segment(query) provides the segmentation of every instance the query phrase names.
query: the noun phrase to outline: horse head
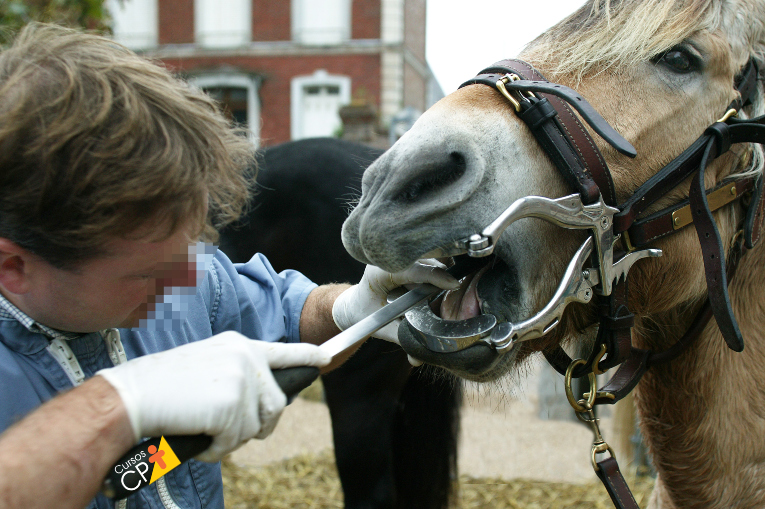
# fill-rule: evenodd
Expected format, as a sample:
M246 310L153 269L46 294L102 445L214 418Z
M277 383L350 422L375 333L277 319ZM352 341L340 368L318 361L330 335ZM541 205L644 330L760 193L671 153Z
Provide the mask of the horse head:
M519 57L553 82L576 90L638 152L634 159L597 136L592 137L610 170L615 200L619 205L692 144L738 98L737 75L765 50L765 3L751 0L705 1L676 0L616 1L593 0L529 44ZM529 196L557 199L575 192L499 89L481 84L470 84L447 96L423 114L410 131L364 173L361 199L343 226L343 240L347 250L357 259L394 272L405 268L421 257L449 253L452 245L485 229L515 202ZM511 223L496 240L492 262L464 282L464 288L445 297L439 311L441 319L461 321L483 313L493 315L499 323L520 323L541 310L553 298L572 258L590 234L586 229L567 229L533 216ZM693 225L652 241L650 247L662 250L663 256L638 261L630 272L629 304L639 329L660 328L672 314L671 327L687 326L706 298L707 284L696 232ZM567 306L560 320L537 337L501 352L482 344L451 353L433 353L402 326L399 339L409 354L473 380L490 380L500 376L534 351L546 350L589 335L598 317L596 300L579 299ZM761 173L763 158L759 145L740 144L710 162L703 177L708 190L732 175ZM716 211L714 216L726 251L739 228L745 213L740 201ZM641 218L683 201L689 196L690 176L642 211ZM764 112L761 90L738 114L740 118L754 117ZM641 340L663 348L677 334L655 335ZM625 235L618 235L613 247L627 249Z

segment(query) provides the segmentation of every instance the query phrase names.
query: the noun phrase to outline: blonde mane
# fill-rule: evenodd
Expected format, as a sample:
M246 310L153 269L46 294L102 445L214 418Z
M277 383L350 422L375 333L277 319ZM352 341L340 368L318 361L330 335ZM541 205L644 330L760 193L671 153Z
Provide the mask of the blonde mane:
M749 58L755 57L760 64L761 73L765 72L765 0L589 0L584 6L528 44L522 53L532 55L535 61L544 63L550 80L565 75L577 82L587 75L637 66L663 53L699 31L719 32L729 41L732 57L731 66L735 73ZM760 145L754 145L752 157L747 167L737 174L762 174L765 166L765 153ZM748 114L752 117L765 114L765 101L761 84L760 91Z
M744 57L744 53L761 57L765 49L765 2L756 0L589 0L584 6L530 43L526 50L532 52L535 57L551 64L552 75L565 74L580 77L587 74L624 66L633 66L661 54L698 31L719 31L725 34L735 56Z

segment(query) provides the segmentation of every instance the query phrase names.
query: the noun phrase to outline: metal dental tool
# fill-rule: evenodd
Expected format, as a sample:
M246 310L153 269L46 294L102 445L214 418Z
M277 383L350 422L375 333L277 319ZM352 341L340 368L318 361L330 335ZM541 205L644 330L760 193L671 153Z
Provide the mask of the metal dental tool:
M419 306L407 312L405 316L412 327L418 331L425 344L430 350L440 352L455 352L471 346L479 341L483 341L497 350L502 351L512 347L516 343L542 336L558 324L566 306L572 302L588 303L592 298L593 289L599 282L597 272L593 270L585 270L584 265L592 253L592 238L588 237L573 257L552 299L541 311L531 318L516 324L508 322L498 323L494 315L480 315L463 321L449 321L441 319L432 312L427 304Z
M474 234L428 254L438 256L455 255L465 253L472 257L484 257L493 253L500 235L515 221L530 217L539 218L568 229L591 229L593 234L580 247L570 262L553 297L544 308L532 317L519 323L498 322L493 315L482 315L459 321L445 321L433 313L427 303L413 308L404 315L427 349L437 352L457 352L482 341L500 352L506 351L516 343L540 337L557 326L567 305L573 302L588 303L595 292L604 296L610 295L614 286L629 270L636 261L643 258L661 256L661 250L653 249L631 252L614 262L614 247L613 217L619 210L604 203L602 195L597 203L584 206L578 193L556 199L536 196L528 196L517 200L479 234ZM595 242L597 268L585 268L585 263L590 259Z

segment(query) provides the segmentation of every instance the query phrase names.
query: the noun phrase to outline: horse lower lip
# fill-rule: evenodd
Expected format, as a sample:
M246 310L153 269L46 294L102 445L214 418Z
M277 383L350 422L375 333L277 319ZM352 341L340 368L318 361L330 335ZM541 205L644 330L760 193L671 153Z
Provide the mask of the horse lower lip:
M464 349L452 352L439 352L431 350L419 340L417 331L413 329L409 323L405 321L399 328L398 336L401 346L407 353L420 360L429 364L442 367L452 371L464 377L474 380L490 379L497 375L491 375L502 358L507 362L508 354L502 355L482 341ZM517 349L513 349L509 352L509 356L515 356Z

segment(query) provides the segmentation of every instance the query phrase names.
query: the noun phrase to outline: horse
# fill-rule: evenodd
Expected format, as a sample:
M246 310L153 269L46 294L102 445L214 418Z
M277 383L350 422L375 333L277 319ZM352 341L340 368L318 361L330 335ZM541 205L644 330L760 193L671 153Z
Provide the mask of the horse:
M599 433L591 452L596 475L610 477L614 459L588 407L618 399L633 388L641 427L658 476L648 505L653 508L763 507L765 501L765 386L759 377L765 356L765 247L759 241L763 211L763 90L758 74L765 52L765 1L754 0L589 0L583 7L530 42L515 60L498 62L431 107L403 137L364 172L360 201L343 226L343 243L354 258L396 272L425 256L491 255L489 263L429 315L441 331L418 321L428 310L409 311L398 333L403 347L415 358L445 367L460 377L488 383L519 368L529 357L542 353L570 377L583 377L612 364L624 375L582 398L568 397L573 409ZM566 359L564 346L590 341L611 338L587 359ZM472 337L458 332L455 325L470 326Z
M457 441L459 428L460 386L443 377L435 378L423 373L423 368L413 369L399 346L370 337L354 355L339 368L322 376L325 397L331 416L336 462L343 490L345 507L349 509L447 508L456 469ZM300 271L318 284L359 281L366 265L353 259L343 247L339 233L351 202L356 199L363 170L382 154L382 150L334 138L313 138L278 145L259 152L256 192L252 205L243 220L221 232L220 249L236 262L248 261L256 251L266 254L276 270L293 269Z

